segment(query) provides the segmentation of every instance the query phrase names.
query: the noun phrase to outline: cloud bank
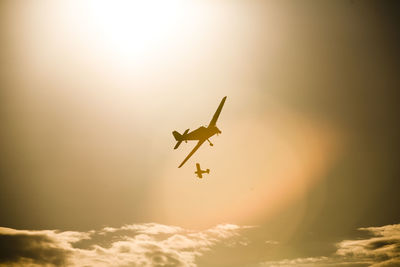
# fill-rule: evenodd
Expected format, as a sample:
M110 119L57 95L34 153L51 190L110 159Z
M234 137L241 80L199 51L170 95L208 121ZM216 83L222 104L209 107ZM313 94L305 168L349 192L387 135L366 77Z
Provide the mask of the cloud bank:
M349 240L344 240L336 244L337 250L331 257L312 257L304 258L288 259L277 261L269 261L262 264L264 266L316 266L360 266L383 267L391 267L400 266L400 224L393 225L388 225L380 227L375 227L359 228L358 230L364 231L371 236L363 239Z
M261 256L256 253L245 254L261 248L257 245L257 240L250 240L249 232L244 231L250 226L240 226L232 224L223 224L201 231L194 231L175 226L165 225L154 223L124 225L118 228L112 227L105 227L99 230L86 232L47 230L36 231L32 230L17 230L9 228L0 228L0 267L7 266L114 266L157 266L197 266L204 258L217 253L223 247L231 251L227 254L222 253L221 257L227 257L231 252L243 252L243 257L239 257L246 266L294 266L298 267L341 266L354 266L391 267L400 266L400 224L377 227L358 228L366 235L362 238L344 240L336 244L336 250L333 254L316 257L306 257L268 261L268 252L261 263L255 258ZM278 250L282 242L267 240L260 243L266 246L273 246Z
M174 226L170 226L153 223L146 224L138 224L126 225L119 228L106 227L98 231L79 232L69 231L62 232L53 230L34 231L26 230L17 230L9 228L0 228L0 266L196 266L196 258L220 243L229 246L233 244L246 245L246 243L240 234L241 229L248 228L230 224L221 224L203 231L193 231Z

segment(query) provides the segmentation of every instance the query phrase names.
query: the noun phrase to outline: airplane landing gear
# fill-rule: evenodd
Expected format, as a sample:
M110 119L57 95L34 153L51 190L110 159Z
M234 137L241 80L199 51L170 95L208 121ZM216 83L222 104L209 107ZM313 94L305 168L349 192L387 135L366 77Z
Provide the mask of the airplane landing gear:
M210 146L214 146L213 145L210 141L209 139L206 140L209 142Z

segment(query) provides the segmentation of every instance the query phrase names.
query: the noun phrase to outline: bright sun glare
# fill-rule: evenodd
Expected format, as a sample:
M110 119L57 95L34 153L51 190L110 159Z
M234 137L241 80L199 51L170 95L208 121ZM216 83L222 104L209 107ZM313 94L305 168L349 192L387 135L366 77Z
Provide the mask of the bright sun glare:
M171 49L171 45L176 39L189 34L185 31L185 27L192 23L196 15L196 9L193 2L188 1L174 0L163 1L159 0L139 1L128 1L126 0L114 1L103 0L105 1L90 1L86 2L91 27L90 31L96 34L95 38L100 42L115 55L134 60L142 60L143 57L150 58L155 58L168 49Z

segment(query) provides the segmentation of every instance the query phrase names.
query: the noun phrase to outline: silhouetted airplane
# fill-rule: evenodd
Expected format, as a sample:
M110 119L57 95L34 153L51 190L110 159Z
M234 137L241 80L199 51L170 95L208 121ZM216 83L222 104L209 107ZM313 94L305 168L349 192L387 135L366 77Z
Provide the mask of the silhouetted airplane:
M177 142L174 148L176 150L183 141L187 142L189 140L198 140L198 143L179 166L178 168L184 165L184 164L197 150L206 140L209 142L210 146L213 146L209 139L211 137L216 134L220 134L222 132L216 127L216 123L224 104L227 97L225 96L222 100L214 115L212 119L207 127L202 126L195 130L189 133L189 128L181 135L178 131L173 131L173 135Z
M196 170L195 173L198 177L198 178L202 178L203 177L202 174L205 173L209 174L210 170L209 169L203 170L201 170L200 165L199 163L196 163L197 172Z

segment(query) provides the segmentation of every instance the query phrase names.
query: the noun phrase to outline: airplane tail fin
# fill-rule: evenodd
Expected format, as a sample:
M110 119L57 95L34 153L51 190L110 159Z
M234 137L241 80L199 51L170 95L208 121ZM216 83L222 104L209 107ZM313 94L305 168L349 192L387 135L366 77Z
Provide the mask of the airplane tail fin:
M177 142L174 148L175 149L177 149L184 139L185 135L189 132L189 129L187 129L183 134L182 136L179 132L175 131L172 132L172 133L174 137Z
M179 132L175 131L172 132L172 133L176 141L180 141L182 136Z

